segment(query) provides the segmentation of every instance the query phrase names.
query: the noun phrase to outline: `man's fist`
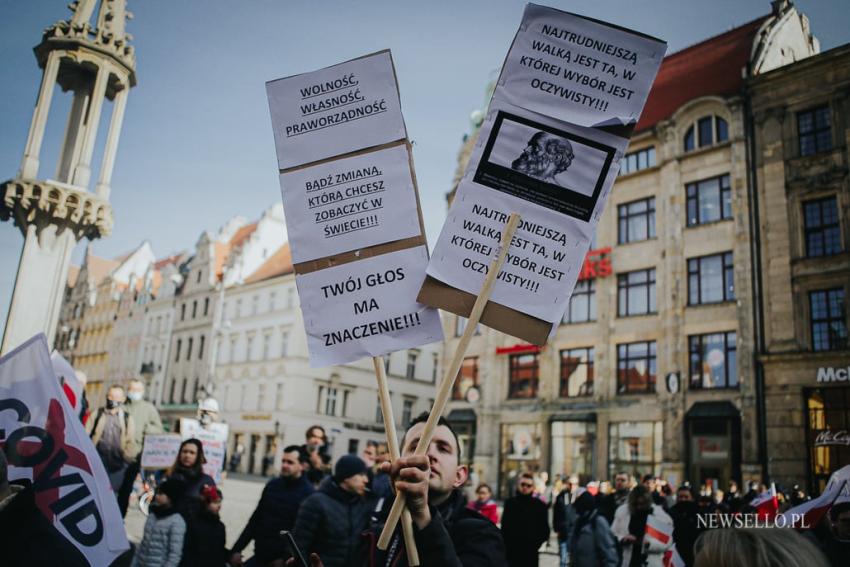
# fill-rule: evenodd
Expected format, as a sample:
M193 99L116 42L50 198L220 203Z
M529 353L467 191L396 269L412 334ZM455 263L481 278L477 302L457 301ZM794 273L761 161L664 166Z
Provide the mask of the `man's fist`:
M431 516L428 507L428 493L430 474L429 458L425 455L402 457L390 463L382 463L381 470L389 473L396 491L405 494L407 507L416 526L421 529L430 524Z

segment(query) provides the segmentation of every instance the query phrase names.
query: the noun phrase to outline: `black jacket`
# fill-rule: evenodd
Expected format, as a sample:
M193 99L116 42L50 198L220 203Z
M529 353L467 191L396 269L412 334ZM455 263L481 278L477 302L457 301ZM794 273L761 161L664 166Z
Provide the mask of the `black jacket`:
M192 514L187 522L187 527L182 558L179 567L221 567L227 561L228 555L226 548L226 541L225 526L217 516L205 510L201 509Z
M673 536L677 551L687 566L690 567L694 564L694 545L702 530L699 529L698 518L699 508L696 502L686 501L681 501L672 506L669 513L674 523L674 529Z
M204 473L198 475L194 475L187 471L180 471L178 470L171 473L167 478L172 478L177 479L183 482L185 487L176 505L178 512L188 521L189 517L200 505L201 500L200 495L201 491L204 486L216 486L214 479L210 476Z
M366 529L371 500L345 491L329 476L323 482L319 489L302 502L298 512L295 525L294 536L299 547L305 554L316 553L320 556L325 567L348 567L358 564L359 548L362 530Z
M574 506L575 496L567 490L562 490L558 495L555 500L553 508L553 528L557 532L559 541L566 541L570 539L577 519L577 514Z
M617 507L626 502L628 498L629 490L627 489L619 492L612 492L599 499L598 507L598 511L607 521L610 526L613 522Z
M423 530L413 529L421 567L507 567L504 545L498 528L489 520L477 512L466 507L466 500L460 490L455 490L447 501L438 507L430 506L432 520ZM386 553L377 549L377 542L393 500L389 499L381 502L382 506L372 516L370 529L363 534L366 539L365 556L360 565L371 567L408 567L407 559L400 528L397 528Z
M232 552L241 552L253 538L255 542L255 552L259 560L266 562L281 558L287 559L291 554L284 538L279 535L281 530L293 530L300 504L316 490L303 474L298 480L279 477L273 479L266 484L258 504L243 531L233 546Z
M0 563L5 567L54 567L61 559L61 565L72 567L88 567L89 563L76 547L59 532L36 507L33 488L27 483L22 489L15 482L12 489L18 492L0 512Z
M533 495L523 495L519 494L505 501L501 528L506 547L509 551L513 548L531 548L535 550L548 539L550 530L548 522L547 505Z

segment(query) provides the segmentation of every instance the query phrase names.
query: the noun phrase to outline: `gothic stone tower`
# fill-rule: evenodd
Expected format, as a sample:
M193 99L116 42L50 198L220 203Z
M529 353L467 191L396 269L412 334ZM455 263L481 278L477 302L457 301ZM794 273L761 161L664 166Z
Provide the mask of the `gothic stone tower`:
M125 32L125 24L132 16L126 9L126 0L77 0L68 5L73 14L70 20L59 21L45 30L42 41L33 49L43 74L20 169L15 178L0 184L0 220L13 220L23 233L25 240L6 326L2 352L7 352L36 333L43 331L51 342L54 337L72 251L78 240L85 237L91 240L109 235L112 227L112 211L109 204L110 182L129 89L136 85L134 49L129 45L131 36ZM53 94L57 85L64 91L74 93L54 178L47 178L40 154ZM112 101L112 112L96 185L92 192L92 159L105 98Z

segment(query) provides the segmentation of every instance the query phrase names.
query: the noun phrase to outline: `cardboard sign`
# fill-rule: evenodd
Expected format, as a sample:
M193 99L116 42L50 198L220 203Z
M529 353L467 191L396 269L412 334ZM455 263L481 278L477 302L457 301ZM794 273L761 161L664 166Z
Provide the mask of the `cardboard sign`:
M442 330L437 310L416 302L416 293L424 280L428 255L409 142L406 138L390 51L384 51L318 71L267 83L279 162L281 189L303 317L307 333L311 367L340 364L442 340ZM319 101L319 115L336 111L337 86L346 82L358 82L351 108L361 106L360 96L382 100L387 106L386 112L334 123L321 131L290 127L301 119L293 109L308 110L298 99L306 97ZM297 133L297 144L290 139Z
M36 506L61 535L70 541L92 565L109 565L129 547L117 502L101 460L83 426L68 402L52 366L46 338L42 333L30 339L0 359L0 442L8 460L10 480L27 479L33 483Z
M300 263L386 242L419 236L417 203L408 150L404 143L392 147L323 163L319 165L282 173L280 179L284 207L294 263Z
M161 434L159 435L147 435L144 437L141 461L141 467L147 469L167 469L173 465L178 454L180 445L183 440L180 435L174 434Z
M186 418L180 418L180 435L183 440L194 438L200 440L203 447L206 461L203 465L203 472L211 476L218 485L222 482L222 473L229 429L226 423L213 423L205 427L196 419Z
M372 356L442 340L440 319L437 311L412 301L423 281L423 267L428 263L427 250L423 246L385 254L377 257L296 277L312 363L319 365L331 365L362 357L364 352Z
M392 60L389 49L323 69L268 82L266 86L278 159L279 169L286 169L366 148L404 139L407 135L402 116Z
M626 148L630 131L638 118L667 46L664 42L625 29L549 8L529 4L500 76L483 125L428 266L426 281L418 297L421 302L468 317L509 214L516 212L522 218L480 322L534 344L543 345L563 317Z

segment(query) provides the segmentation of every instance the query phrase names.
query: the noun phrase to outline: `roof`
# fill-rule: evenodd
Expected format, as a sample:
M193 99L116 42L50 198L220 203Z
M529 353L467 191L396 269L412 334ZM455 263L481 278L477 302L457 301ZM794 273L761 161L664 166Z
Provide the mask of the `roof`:
M157 260L154 264L154 270L160 270L164 268L169 265L177 265L186 253L181 252L162 259Z
M741 70L749 62L755 38L763 23L771 16L766 15L729 31L667 56L662 63L635 131L644 130L673 115L685 103L703 96L729 96L740 92L744 81Z
M88 273L89 279L96 287L120 265L120 261L103 258L89 254L86 258L85 263Z
M258 223L254 222L243 227L236 231L235 235L230 239L229 244L231 248L237 248L243 244L248 238L252 233L256 231Z
M245 279L246 284L257 282L294 272L291 250L288 242L279 248L256 270Z
M72 264L69 268L67 282L67 287L73 288L75 285L80 271L80 267Z

